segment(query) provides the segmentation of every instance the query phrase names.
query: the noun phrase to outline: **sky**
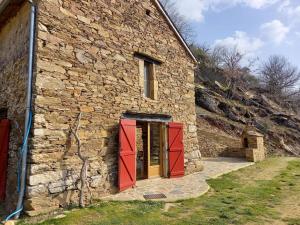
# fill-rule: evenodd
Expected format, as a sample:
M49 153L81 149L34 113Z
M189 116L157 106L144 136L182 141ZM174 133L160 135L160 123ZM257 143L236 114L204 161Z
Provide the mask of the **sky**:
M188 21L194 29L196 34L194 41L199 44L208 44L212 46L221 45L232 47L236 46L243 54L250 58L258 56L261 61L265 60L271 55L278 54L283 55L288 58L290 62L300 68L300 0L172 0L175 4L178 10Z

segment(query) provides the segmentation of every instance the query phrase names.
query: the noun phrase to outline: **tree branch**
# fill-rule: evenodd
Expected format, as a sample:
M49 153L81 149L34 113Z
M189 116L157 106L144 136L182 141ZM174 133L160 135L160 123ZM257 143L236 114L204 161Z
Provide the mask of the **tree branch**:
M92 196L87 180L87 170L89 165L89 161L88 157L83 156L82 151L82 146L81 141L78 135L78 131L80 128L80 122L82 117L82 113L81 112L78 116L77 121L77 125L75 129L76 130L71 130L71 132L74 136L76 140L77 144L77 152L78 156L82 162L83 163L82 166L80 174L80 180L81 184L79 200L79 206L81 207L85 207L84 196L85 189L87 188L90 194L91 199L92 197Z

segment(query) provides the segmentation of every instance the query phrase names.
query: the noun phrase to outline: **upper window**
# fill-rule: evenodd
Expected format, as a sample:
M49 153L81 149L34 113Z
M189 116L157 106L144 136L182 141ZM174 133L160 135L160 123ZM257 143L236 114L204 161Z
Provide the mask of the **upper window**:
M137 53L137 52L133 55L139 59L139 68L140 80L141 94L146 98L154 100L158 100L158 84L156 72L156 68L160 65L163 63L162 62L152 57L142 53Z
M146 61L144 61L144 96L148 98L153 98L152 94L150 93L152 92L151 89L152 89L151 86L151 79L152 81L151 76L152 78L151 69L151 65L152 67L151 63L150 63Z

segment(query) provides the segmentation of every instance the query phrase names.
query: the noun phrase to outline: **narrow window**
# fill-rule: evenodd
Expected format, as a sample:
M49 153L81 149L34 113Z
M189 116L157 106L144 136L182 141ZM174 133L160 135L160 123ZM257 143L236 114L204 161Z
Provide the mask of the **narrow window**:
M151 91L151 63L150 63L146 61L144 63L144 93L145 97L150 98L152 98Z
M157 69L162 63L162 62L144 54L135 52L137 53L134 53L134 56L138 58L139 62L139 83L141 94L145 98L154 100L158 100L158 84L156 67Z

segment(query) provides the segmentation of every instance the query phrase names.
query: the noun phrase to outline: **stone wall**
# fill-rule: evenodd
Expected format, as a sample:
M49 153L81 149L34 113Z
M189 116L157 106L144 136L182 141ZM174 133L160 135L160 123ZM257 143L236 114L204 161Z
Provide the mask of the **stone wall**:
M171 115L174 121L184 123L184 135L186 174L192 173L202 168L197 138L194 87L194 63L171 29L162 15L150 0L136 0L122 1L108 0L86 1L58 0L42 0L39 2L38 21L37 74L35 96L34 134L27 193L26 209L30 213L36 211L43 212L71 204L78 204L78 179L81 163L76 153L76 143L69 131L75 127L78 114L83 112L79 132L84 155L89 157L90 163L88 174L88 181L92 190L94 198L99 198L104 195L115 192L117 183L118 127L119 120L123 113L130 111L142 113L157 113ZM157 99L153 101L142 96L143 91L140 85L141 80L139 68L141 62L133 56L135 52L143 53L161 61L162 65L156 65L155 70L157 90Z
M15 16L6 21L5 25L0 28L0 108L4 108L8 109L8 117L11 121L11 128L9 150L9 160L7 180L6 203L6 209L10 211L15 208L15 206L17 195L16 191L17 185L17 172L18 150L21 145L24 127L26 95L27 74L28 44L28 36L29 30L28 26L29 10L29 4L24 4Z
M231 147L228 148L222 152L221 152L220 156L225 157L243 158L247 157L246 156L246 152L245 148L229 148Z
M249 147L245 149L246 158L248 161L257 162L265 160L266 156L264 144L264 138L260 136L259 137L253 136L249 136L248 138L247 136L248 142Z

